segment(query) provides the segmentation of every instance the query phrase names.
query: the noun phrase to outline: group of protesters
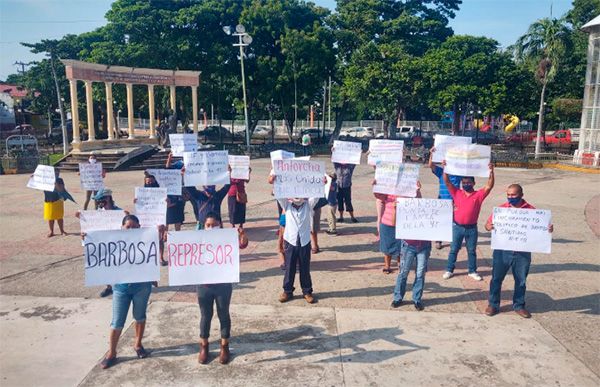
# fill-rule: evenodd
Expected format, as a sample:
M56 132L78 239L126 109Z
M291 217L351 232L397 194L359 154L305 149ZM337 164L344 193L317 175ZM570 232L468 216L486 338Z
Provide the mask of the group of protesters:
M295 277L298 270L302 296L307 303L312 304L316 301L310 272L311 254L319 253L318 235L322 208L326 208L328 235L336 235L338 222L358 222L352 202L352 180L355 164L334 163L332 173L327 176L330 188L323 198L297 198L277 199L278 217L278 250L283 277L283 290L278 300L283 303L293 299ZM434 147L428 165L439 180L439 199L450 199L453 203L452 240L443 279L450 279L453 275L459 250L465 241L468 259L468 276L475 281L481 281L482 277L477 271L477 256L478 220L483 202L494 187L494 167L489 164L489 176L485 185L477 190L475 178L468 176L452 176L445 173L445 161L438 165L433 162ZM396 257L399 269L390 307L397 308L402 305L406 293L408 274L415 263L415 280L412 290L412 302L416 310L422 311L425 307L422 297L432 244L438 249L443 248L440 241L398 240L395 233L397 200L401 196L375 193L377 217L377 233L381 252L384 256L383 274L393 273L392 262ZM221 206L226 196L230 225L238 229L240 249L248 245L245 233L247 195L245 187L250 179L231 179L230 183L222 186L183 187L181 195L168 195L167 200L166 224L158 227L161 243L167 240L169 225L179 232L185 220L185 205L188 201L192 204L197 230L210 230L222 227ZM135 338L134 347L137 357L144 358L149 354L142 345L146 318L146 310L152 286L157 283L147 282L109 285L101 293L102 297L113 294L113 315L110 334L110 349L101 363L101 368L108 368L115 364L119 337L124 326L129 307L133 303L133 317L135 321ZM231 283L220 284L198 285L197 294L201 314L199 363L206 364L209 358L208 338L215 303L221 329L221 349L218 360L225 365L230 360L229 343L231 324L229 309L233 289ZM488 305L485 313L491 317L499 312L501 287L508 270L512 269L515 282L513 309L519 315L528 319L531 315L525 308L526 280L531 261L531 253L515 251L494 250ZM49 237L54 236L54 221L58 222L61 233L66 234L63 227L64 209L60 192L66 191L63 180L57 177L55 192L45 191L44 217L49 223ZM107 187L93 192L86 192L85 210L92 199L97 211L120 210L113 198L113 191ZM524 189L518 184L510 184L507 189L507 201L499 207L535 208L524 200ZM139 218L127 212L121 224L123 229L140 228ZM165 168L186 171L183 161L176 161L169 155ZM159 183L151 173L145 172L144 187L158 187ZM490 232L494 227L492 215L485 222L485 229ZM267 181L273 185L277 177L272 170ZM421 198L421 184L417 180L416 197ZM161 252L161 264L165 266L169 264ZM90 155L89 162L96 163L96 155Z

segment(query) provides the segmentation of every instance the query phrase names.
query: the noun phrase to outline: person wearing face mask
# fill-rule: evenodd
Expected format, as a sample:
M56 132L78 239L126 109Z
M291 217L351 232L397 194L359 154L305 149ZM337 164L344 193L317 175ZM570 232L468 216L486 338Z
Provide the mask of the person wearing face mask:
M494 173L493 166L490 162L489 167L489 177L487 183L481 190L474 190L475 179L472 177L462 177L461 182L462 189L457 188L451 181L449 177L444 170L443 179L454 202L453 223L453 236L449 253L446 272L442 275L444 279L452 278L458 253L464 240L466 245L468 256L468 276L475 280L481 281L482 277L477 273L476 250L478 235L477 223L483 201L488 196L494 185ZM445 159L442 164L445 168Z
M221 189L217 190L215 185L203 186L203 190L189 190L189 194L192 200L196 201L196 207L197 211L196 215L197 223L196 229L199 230L203 229L206 219L208 213L216 213L220 219L221 215L221 205L230 188L230 184L225 184Z
M513 309L518 315L524 318L529 318L532 316L525 308L526 279L528 274L531 262L531 252L525 252L502 250L493 250L492 271L492 278L490 283L489 300L489 304L485 311L485 315L493 316L499 313L501 291L502 283L509 269L512 269L512 273L514 278ZM536 208L523 199L523 188L518 184L510 184L507 189L507 201L498 207L507 208L516 208L533 209ZM488 231L493 231L493 214L488 219L484 228ZM549 225L548 231L553 233L553 225Z
M87 210L90 202L93 195L96 195L98 191L86 190L86 198L84 204L84 210ZM97 163L97 159L95 154L91 153L88 159L89 164L93 164ZM106 172L103 168L102 173L102 177L104 178L106 174Z
M337 222L344 222L344 209L350 214L351 222L356 223L358 222L354 215L354 209L352 203L352 191L351 193L352 185L352 176L356 165L350 164L334 163L334 167L337 178L338 191L337 196L338 208L340 215Z
M297 267L299 266L300 282L304 299L311 304L315 302L313 294L312 282L310 272L311 248L311 219L313 216L314 209L320 198L302 199L304 198L294 198L292 199L277 199L285 214L285 227L283 236L284 240L284 268L285 272L283 282L283 292L278 299L282 303L287 302L293 298L295 276Z

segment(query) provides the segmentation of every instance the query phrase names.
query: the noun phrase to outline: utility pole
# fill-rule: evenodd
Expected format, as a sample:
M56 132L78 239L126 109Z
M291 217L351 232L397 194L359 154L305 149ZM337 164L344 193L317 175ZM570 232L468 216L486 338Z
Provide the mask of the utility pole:
M20 66L21 67L20 71L18 68L17 71L17 72L21 74L25 73L25 66L29 66L32 62L27 62L27 63L19 61L15 61L14 65L16 66Z
M331 129L331 82L332 84L331 76L329 76L329 85L328 104L328 128Z

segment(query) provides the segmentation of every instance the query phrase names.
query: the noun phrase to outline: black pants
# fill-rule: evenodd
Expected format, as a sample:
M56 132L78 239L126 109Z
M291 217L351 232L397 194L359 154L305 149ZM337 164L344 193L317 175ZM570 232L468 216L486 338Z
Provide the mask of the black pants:
M232 295L232 284L228 283L222 284L199 285L197 288L198 302L201 314L200 327L200 338L208 339L210 334L211 321L213 316L213 304L216 302L217 312L220 323L221 339L230 339L231 321L229 312L229 308Z
M313 294L312 283L310 272L311 246L310 242L306 246L292 245L286 241L284 241L285 272L283 282L283 288L285 293L292 294L294 291L294 284L297 265L299 266L300 278L300 282L303 294Z
M349 212L353 212L353 208L351 200L351 185L350 187L344 188L338 188L337 196L338 204L338 209L340 212L344 211L344 202L345 204L345 210Z

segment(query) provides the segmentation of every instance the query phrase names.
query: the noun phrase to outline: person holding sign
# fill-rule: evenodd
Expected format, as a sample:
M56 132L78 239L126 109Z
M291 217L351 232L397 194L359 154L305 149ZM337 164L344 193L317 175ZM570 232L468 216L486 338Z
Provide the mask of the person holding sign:
M384 255L384 264L383 273L388 274L392 273L391 262L393 257L398 257L399 263L402 249L402 241L396 238L396 212L397 198L401 196L379 193L374 193L374 196L381 201L383 209L381 217L381 222L379 226L379 236L380 250ZM421 183L417 179L416 190L416 197L421 198ZM374 178L372 185L376 185L376 181Z
M447 269L443 276L444 279L452 278L458 253L462 246L463 240L465 240L468 256L468 276L477 281L481 281L482 277L477 273L476 250L478 235L477 223L481 208L482 203L492 190L494 185L494 175L493 164L489 162L489 177L486 186L479 190L474 189L475 180L474 177L462 177L461 181L462 189L460 189L451 182L449 176L444 169L443 179L454 202L453 223L451 248L448 257ZM445 168L446 164L445 159L442 164Z
M355 218L351 195L352 179L353 172L356 166L355 164L350 164L334 163L335 172L337 177L338 184L337 202L338 200L338 208L340 215L337 221L340 222L344 222L344 210L348 211L349 214L353 223L357 223L359 221Z
M87 210L90 202L93 195L97 195L95 194L99 191L87 190L86 191L86 198L84 204L84 210ZM93 151L89 156L88 160L89 164L95 164L97 163L97 159L96 155ZM105 178L106 174L106 170L102 169L102 178Z
M246 219L246 205L248 200L246 191L245 190L245 184L249 183L250 179L239 179L231 178L231 184L227 193L229 218L230 223L234 229L236 224L239 224L239 229L243 229L243 225Z
M55 168L55 187L53 191L44 191L44 220L48 221L49 231L47 237L49 238L54 236L54 223L57 222L61 235L68 235L64 230L64 200L60 192L66 192L63 179L59 177L59 170Z
M196 201L197 215L196 213L197 224L196 229L199 230L203 229L207 215L211 212L217 214L220 219L221 217L221 205L230 188L230 184L225 184L221 189L217 190L215 185L204 186L202 190L189 190L189 192L191 199Z
M112 303L113 309L113 315L111 324L110 339L110 346L107 354L100 364L102 369L106 369L111 367L116 364L117 358L117 347L120 336L126 320L130 304L133 304L133 317L135 321L135 336L134 349L138 358L141 359L148 357L149 353L143 348L142 341L145 328L147 307L153 284L152 282L142 282L140 283L131 283L115 284ZM141 227L138 218L133 215L127 215L123 218L122 225L122 229L136 229ZM85 239L85 233L81 236Z
M492 274L492 279L490 283L489 304L485 311L485 315L493 316L499 313L500 305L502 283L509 269L511 269L514 279L513 310L520 316L524 318L530 318L531 314L525 309L526 280L531 263L531 252L513 251L493 249ZM507 201L498 207L507 208L536 209L523 199L523 188L518 184L510 184L507 189ZM488 231L494 230L493 217L493 213L488 219L484 228ZM549 232L553 232L553 225L549 224L548 229Z
M447 199L452 200L452 196L451 196L445 183L444 184L443 173L444 169L438 165L433 162L434 153L437 149L433 146L430 150L429 164L428 164L434 175L438 178L439 182L439 188L438 199ZM462 176L448 175L449 179L455 187L459 187L462 179ZM439 241L435 242L436 249L442 249L442 243Z
M215 284L210 284L198 285L197 290L198 302L200 309L201 316L200 327L200 349L198 359L199 364L205 364L208 362L209 348L209 337L214 308L215 303L220 324L220 330L221 336L219 360L220 364L228 364L230 357L229 343L231 327L231 320L229 310L233 287L231 283L219 283ZM222 228L221 219L215 212L209 212L206 217L203 229L208 230ZM243 249L247 247L248 241L242 229L238 229L239 235L239 248Z
M283 303L289 301L293 298L295 276L297 267L299 267L300 277L300 282L304 299L310 304L316 302L313 294L312 281L310 273L311 247L311 219L313 215L314 207L318 204L319 198L295 198L291 199L277 199L283 210L285 216L284 245L285 273L283 283L283 292L279 298L279 302Z

